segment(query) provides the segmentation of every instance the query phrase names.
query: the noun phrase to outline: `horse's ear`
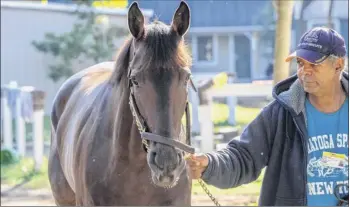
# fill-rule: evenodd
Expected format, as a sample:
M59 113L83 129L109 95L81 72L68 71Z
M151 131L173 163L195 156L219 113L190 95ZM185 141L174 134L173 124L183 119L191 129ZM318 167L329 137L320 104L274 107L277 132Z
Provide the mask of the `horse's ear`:
M129 29L132 35L137 39L138 39L143 36L144 32L144 17L139 7L137 2L133 2L130 7L128 13L128 23Z
M187 31L190 25L190 10L188 4L183 1L181 1L181 2L175 13L173 17L172 24L172 28L178 35L183 36Z

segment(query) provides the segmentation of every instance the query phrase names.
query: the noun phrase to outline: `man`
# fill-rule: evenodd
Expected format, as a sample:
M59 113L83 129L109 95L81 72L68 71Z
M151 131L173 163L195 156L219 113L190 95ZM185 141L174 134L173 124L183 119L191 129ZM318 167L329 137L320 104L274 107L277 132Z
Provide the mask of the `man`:
M339 200L335 195L345 197L348 193L348 136L349 132L348 125L348 74L343 72L346 53L345 41L335 30L318 27L310 30L303 35L295 52L288 57L286 61L296 58L298 66L297 74L277 84L273 90L274 101L264 108L256 118L247 126L238 140L231 140L225 149L204 154L194 155L188 159L188 165L193 179L201 178L207 183L220 188L230 188L249 183L257 179L262 169L266 167L264 178L259 199L259 205L286 205L333 206L338 204ZM345 186L339 185L345 182Z

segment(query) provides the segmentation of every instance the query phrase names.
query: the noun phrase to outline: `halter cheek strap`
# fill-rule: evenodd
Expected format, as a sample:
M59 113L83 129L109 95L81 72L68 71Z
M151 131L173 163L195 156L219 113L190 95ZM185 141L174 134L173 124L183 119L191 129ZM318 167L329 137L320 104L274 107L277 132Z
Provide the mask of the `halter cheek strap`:
M186 143L189 145L191 145L191 122L190 115L189 104L190 103L186 102L186 106L185 110L186 116Z

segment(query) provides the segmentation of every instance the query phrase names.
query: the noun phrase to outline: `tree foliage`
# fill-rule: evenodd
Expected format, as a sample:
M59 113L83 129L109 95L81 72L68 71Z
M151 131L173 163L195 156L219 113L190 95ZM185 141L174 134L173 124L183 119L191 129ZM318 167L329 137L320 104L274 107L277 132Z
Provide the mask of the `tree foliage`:
M33 41L32 44L37 50L47 55L53 55L55 62L49 66L48 76L55 82L59 81L62 78L66 78L70 76L75 72L73 68L75 63L79 62L79 60L90 61L96 63L107 60L110 60L112 56L117 49L115 43L116 40L124 37L127 33L127 28L123 28L115 25L108 25L108 16L99 15L91 6L92 0L87 0L78 2L80 5L75 13L78 18L74 24L70 32L59 34L55 34L51 32L45 34L43 41Z

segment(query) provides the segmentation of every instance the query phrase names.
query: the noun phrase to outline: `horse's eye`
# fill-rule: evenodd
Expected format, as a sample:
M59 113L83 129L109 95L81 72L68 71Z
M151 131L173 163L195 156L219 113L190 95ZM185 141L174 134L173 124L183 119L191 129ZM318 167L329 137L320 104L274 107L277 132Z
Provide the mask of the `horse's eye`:
M190 78L190 75L187 75L185 79L185 84L187 84Z

